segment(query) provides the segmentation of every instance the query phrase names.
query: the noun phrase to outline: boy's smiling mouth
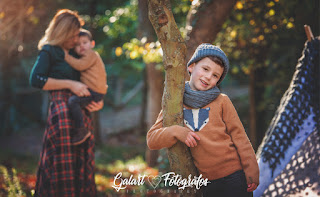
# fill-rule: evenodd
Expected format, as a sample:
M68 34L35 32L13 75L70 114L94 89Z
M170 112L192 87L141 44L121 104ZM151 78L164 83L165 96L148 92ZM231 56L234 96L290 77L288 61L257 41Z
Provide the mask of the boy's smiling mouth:
M210 85L204 81L200 79L201 83L206 86Z

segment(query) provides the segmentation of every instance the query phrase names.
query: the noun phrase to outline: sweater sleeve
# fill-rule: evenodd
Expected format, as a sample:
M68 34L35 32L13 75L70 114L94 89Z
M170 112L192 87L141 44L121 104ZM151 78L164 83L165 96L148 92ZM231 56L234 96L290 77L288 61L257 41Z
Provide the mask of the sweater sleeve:
M76 70L81 71L83 71L89 68L94 65L94 63L97 57L96 56L95 51L91 50L89 50L86 54L79 59L76 58L68 54L65 54L65 58L66 62L70 64L70 66Z
M247 183L254 183L259 184L259 169L255 154L252 146L247 136L243 126L233 105L229 98L226 95L223 105L223 119L227 127L227 131L231 137L239 155L243 169L246 175Z
M163 117L162 110L161 110L155 123L150 129L147 134L147 144L150 150L156 150L164 148L168 148L174 145L179 140L184 142L186 139L188 133L187 129L181 126L177 125L175 125L167 127L163 127Z
M30 74L29 81L30 85L37 88L41 88L41 90L47 81L48 79L49 68L50 66L50 55L47 51L43 50L41 50L34 65Z

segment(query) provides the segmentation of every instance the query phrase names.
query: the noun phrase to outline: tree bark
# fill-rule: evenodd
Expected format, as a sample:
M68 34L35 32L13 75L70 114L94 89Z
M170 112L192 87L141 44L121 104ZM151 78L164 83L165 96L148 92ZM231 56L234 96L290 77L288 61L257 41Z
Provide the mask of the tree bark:
M187 59L190 59L195 50L199 44L204 43L211 43L215 40L217 35L220 31L224 22L230 14L237 0L215 0L207 1L201 0L194 5L192 5L187 17L187 22L186 26L187 32L186 40L187 46L187 56L186 54Z
M185 63L186 46L184 41L175 22L171 9L171 5L169 0L164 0L160 1L156 0L149 0L149 18L155 30L162 47L163 53L164 66L166 71L165 82L165 87L163 97L163 126L166 127L173 125L179 125L183 126L183 99L185 75L184 75L186 68L185 69L186 61ZM177 174L181 175L183 178L187 178L190 174L195 177L198 173L196 168L194 165L190 151L187 146L180 142L178 142L167 151L171 169ZM199 191L196 193L190 193L184 190L182 194L184 196L194 196L201 195Z

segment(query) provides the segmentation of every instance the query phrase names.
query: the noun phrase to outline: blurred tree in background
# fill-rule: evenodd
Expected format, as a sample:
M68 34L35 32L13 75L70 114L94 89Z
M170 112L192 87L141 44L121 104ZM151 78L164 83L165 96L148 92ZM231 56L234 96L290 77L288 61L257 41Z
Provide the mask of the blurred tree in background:
M146 10L146 0L45 0L0 0L0 7L0 136L20 133L24 136L24 129L33 125L39 124L43 127L47 117L48 99L46 92L30 87L28 82L29 74L38 54L37 44L57 10L64 8L75 10L85 19L86 23L84 27L92 32L96 45L95 49L101 56L105 64L108 75L108 93L104 99L105 105L103 112L122 109L131 106L139 106L145 113L141 113L141 128L134 134L144 139L145 134L153 122L160 108L163 80L162 50L160 44L149 25ZM210 42L221 47L229 57L231 67L228 75L221 87L222 91L229 89L249 89L249 93L232 100L255 148L259 145L284 92L288 87L293 74L296 63L301 54L306 37L303 27L304 23L310 25L315 36L319 36L319 0L304 1L300 0L271 0L267 1L249 0L173 0L171 2L176 22L186 42L188 50L187 55L187 60L199 42ZM140 146L135 143L134 148L130 147L124 150L125 154L120 153L109 146L96 152L97 163L103 166L117 159L128 160L136 155ZM221 5L230 4L232 9L227 13L217 14L221 9ZM107 184L105 177L98 174L96 181L99 189L102 183ZM149 167L154 158L146 159L148 166L139 159L136 163ZM121 165L116 163L113 171L118 172ZM120 141L130 137L121 134ZM209 15L205 12L211 9L215 14ZM17 163L25 164L20 159L16 157ZM17 187L13 181L8 187ZM157 168L167 167L168 163L163 164ZM10 154L4 154L5 160L11 160L6 157ZM108 160L100 160L104 155ZM168 160L162 158L162 163ZM127 169L132 169L131 163ZM102 166L97 165L97 169Z
M96 41L96 48L105 62L108 75L109 90L105 100L105 108L118 107L123 107L130 91L135 88L139 90L137 95L129 104L134 105L141 104L143 99L142 86L138 84L144 80L146 63L154 63L157 70L162 71L162 53L159 43L155 40L148 40L139 31L139 0L120 0L116 1L106 0L102 1L98 0L43 1L39 0L24 1L20 0L3 0L0 4L0 49L1 89L0 108L2 112L0 116L1 134L18 130L27 124L43 122L46 113L39 105L45 103L41 93L28 86L28 76L37 55L37 44L49 22L59 8L68 8L77 11L86 20L85 28L91 30ZM306 1L296 0L272 0L268 1L248 0L237 1L227 20L213 43L221 47L229 57L231 64L231 71L229 77L233 82L226 81L225 84L235 86L244 84L250 86L251 122L249 132L256 131L256 138L255 147L259 144L283 93L289 85L297 59L300 55L306 38L303 27L304 23L310 25L315 35L319 35L319 1L315 0ZM183 1L172 1L173 12L177 23L184 37L187 36L187 15L192 5L203 1L181 0Z
M315 36L319 35L319 1L315 0L306 1L294 0L296 1L278 0L265 1L248 0L237 2L233 12L228 21L224 25L215 43L221 46L228 55L232 65L230 75L238 80L242 83L250 84L250 133L254 133L255 136L253 140L254 147L257 147L261 142L265 132L285 90L287 89L292 78L297 60L300 56L306 40L306 35L303 27L306 23L311 26Z

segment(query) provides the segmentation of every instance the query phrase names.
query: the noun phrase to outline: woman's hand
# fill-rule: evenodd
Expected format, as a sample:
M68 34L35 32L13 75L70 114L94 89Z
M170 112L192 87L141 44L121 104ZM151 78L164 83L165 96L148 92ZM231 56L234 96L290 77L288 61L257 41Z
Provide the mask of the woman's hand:
M104 104L103 100L102 100L98 102L96 102L92 101L91 103L86 106L86 109L91 112L98 111L102 109Z
M104 105L104 103L102 99L101 101L97 102L92 101L91 103L86 106L86 109L91 112L98 111L102 109Z
M70 81L71 85L70 83L69 89L75 94L80 97L90 96L91 95L88 89L88 86L80 82L76 81Z

